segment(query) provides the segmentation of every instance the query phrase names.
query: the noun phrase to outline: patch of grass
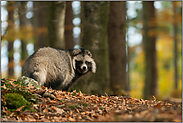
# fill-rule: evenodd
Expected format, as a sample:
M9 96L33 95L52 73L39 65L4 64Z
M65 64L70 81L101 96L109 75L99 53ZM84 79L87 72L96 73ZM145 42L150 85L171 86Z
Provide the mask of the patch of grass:
M14 83L20 85L18 86L22 86L22 81L15 81Z
M76 92L74 92L73 91L72 96L76 96Z
M117 115L115 115L115 120L118 121L118 119L119 119Z
M85 107L89 105L88 103L84 103L83 106L85 106Z
M30 109L25 109L24 112L31 113L36 113L38 111L32 108Z
M101 107L102 110L106 108L102 107Z
M82 109L83 107L79 105L70 105L67 107L71 108L75 108L73 107L78 108Z

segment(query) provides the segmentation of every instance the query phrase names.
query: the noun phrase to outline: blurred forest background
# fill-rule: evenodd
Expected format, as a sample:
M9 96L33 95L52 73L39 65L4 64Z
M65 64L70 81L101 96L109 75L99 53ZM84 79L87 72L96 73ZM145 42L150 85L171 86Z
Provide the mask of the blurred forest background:
M71 1L38 2L30 1L1 1L1 78L7 77L17 79L21 74L21 68L27 57L30 55L40 47L49 46L65 49L76 48L80 46L90 50L92 53L97 65L97 73L95 74L90 73L80 79L78 83L71 88L83 91L84 93L101 95L106 93L112 95L125 95L127 94L133 97L149 99L154 95L159 99L170 97L182 98L182 1L176 1L125 1L112 2L102 1L89 2Z

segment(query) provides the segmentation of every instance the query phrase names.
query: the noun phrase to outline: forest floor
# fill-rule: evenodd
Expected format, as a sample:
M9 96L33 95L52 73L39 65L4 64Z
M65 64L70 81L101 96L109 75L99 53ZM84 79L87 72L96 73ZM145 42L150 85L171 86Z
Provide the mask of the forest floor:
M165 101L161 101L157 100L153 95L153 100L136 99L136 98L120 96L112 96L106 95L102 96L94 95L88 95L81 92L82 91L76 92L77 91L70 92L47 89L46 87L42 87L42 89L36 89L33 85L26 88L16 83L16 80L12 79L1 79L1 122L87 122L97 122L95 121L104 122L112 122L116 121L120 122L131 121L131 122L136 121L140 122L141 121L152 122L156 121L160 122L164 121L165 122L182 122L182 100ZM16 93L20 93L26 100L24 104L24 102L18 103L13 101L19 101L24 99L15 100L19 97L13 96L12 98L11 95ZM17 104L14 107L12 103Z

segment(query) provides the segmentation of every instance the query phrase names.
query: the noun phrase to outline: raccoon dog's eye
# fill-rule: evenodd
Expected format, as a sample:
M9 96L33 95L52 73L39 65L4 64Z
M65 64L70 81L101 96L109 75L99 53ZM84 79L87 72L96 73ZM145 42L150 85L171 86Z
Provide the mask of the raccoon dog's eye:
M90 71L92 71L92 63L90 62L85 61L85 63Z
M88 65L89 65L89 62L85 61L85 64Z
M87 62L86 60L85 64L90 68L92 68L92 63L91 62Z
M80 65L84 62L80 61L75 60L75 61L77 65Z

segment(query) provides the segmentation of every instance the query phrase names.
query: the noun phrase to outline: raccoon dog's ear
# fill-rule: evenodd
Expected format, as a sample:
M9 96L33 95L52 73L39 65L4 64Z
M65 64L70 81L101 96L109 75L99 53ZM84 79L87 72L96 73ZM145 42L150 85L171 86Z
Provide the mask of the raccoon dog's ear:
M73 67L75 71L76 69L76 63L75 62L76 58L74 56L73 61Z
M92 72L95 73L96 73L96 64L94 60L91 61L92 65Z
M76 49L72 51L72 55L75 56L81 53L81 49Z
M92 55L90 51L89 50L85 50L85 51L92 59Z

